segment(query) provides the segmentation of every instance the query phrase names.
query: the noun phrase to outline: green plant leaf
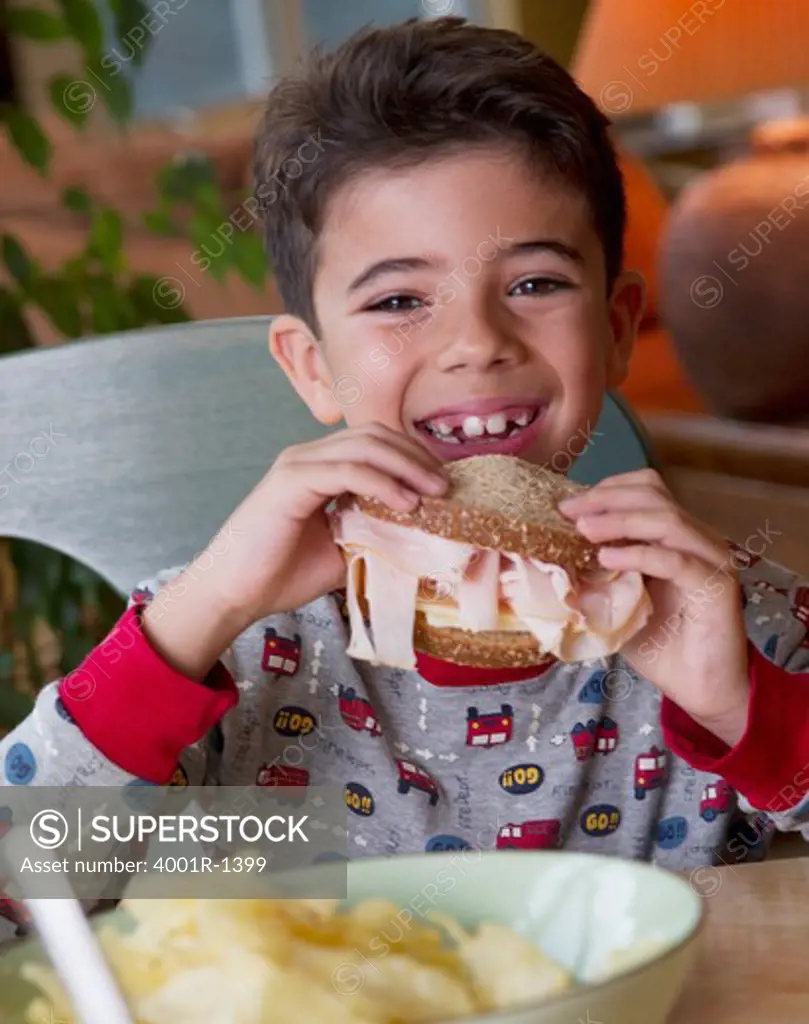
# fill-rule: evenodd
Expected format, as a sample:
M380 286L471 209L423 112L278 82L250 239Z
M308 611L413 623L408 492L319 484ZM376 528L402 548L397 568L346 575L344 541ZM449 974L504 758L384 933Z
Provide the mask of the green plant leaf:
M0 284L0 354L7 354L36 346L34 339L23 316L20 301L9 289Z
M82 187L67 187L62 194L62 202L65 207L73 212L84 214L92 212L93 206L93 201L89 194Z
M88 272L86 263L86 259L83 253L69 258L62 263L59 272L65 279L73 282L80 288L82 288Z
M251 232L241 235L235 235L233 246L233 262L244 278L258 290L264 286L268 273L268 268L266 256L262 243L258 236Z
M179 234L180 230L173 220L170 214L165 210L159 210L147 212L143 214L143 223L150 232L159 236L175 236Z
M205 215L216 221L218 225L227 220L230 212L225 209L222 192L216 180L196 180L192 199L197 212Z
M95 3L91 0L60 0L64 20L71 35L81 43L86 60L92 62L100 59L104 48L104 30Z
M157 302L155 297L164 294L160 288L161 279L147 275L141 275L134 279L130 284L129 294L135 306L140 323L147 324L153 323L160 324L168 324L189 322L191 318L181 302L177 306Z
M51 154L51 143L42 130L38 122L29 114L19 108L9 107L5 114L5 122L11 139L16 149L27 163L44 173L48 166Z
M67 34L67 26L61 18L46 11L33 8L19 7L11 7L5 13L5 22L10 33L41 42L53 42L63 39Z
M69 123L78 128L83 128L94 103L93 95L76 88L82 84L73 76L63 73L57 73L50 78L48 87L52 106L57 113Z
M143 40L137 35L138 43L135 45L135 34L130 39L130 33L142 23L149 13L149 7L141 0L107 0L115 20L115 32L117 40L129 39L132 52L132 63L137 67L142 63L148 49L148 42L152 38L150 33L146 32ZM142 45L145 41L147 45Z
M87 290L91 303L91 327L96 334L104 334L134 328L137 324L136 308L128 293L120 288L112 276L94 276L87 280Z
M29 256L20 242L14 237L8 234L3 234L0 243L0 249L6 267L13 278L25 289L37 273L37 265Z
M195 199L204 204L205 192L207 187L207 194L217 196L215 167L210 157L204 153L193 151L179 154L159 171L157 178L158 187L161 195L170 201L191 201Z
M130 119L132 112L132 90L126 75L118 64L105 55L98 62L89 62L88 69L90 77L94 76L99 85L93 87L95 94L101 98L114 120L120 124L124 124Z
M81 292L78 283L63 277L49 276L38 276L29 290L32 298L48 316L54 325L61 333L70 338L80 338L83 333L83 321L80 305Z
M123 225L120 215L114 210L110 208L105 208L94 213L91 228L88 249L92 254L98 258L104 268L113 273L122 270L124 266L123 241Z
M209 262L205 269L214 279L220 282L224 281L233 260L233 247L232 242L223 237L220 230L226 218L214 216L198 208L190 218L188 224L190 235L196 250L202 250L202 255Z

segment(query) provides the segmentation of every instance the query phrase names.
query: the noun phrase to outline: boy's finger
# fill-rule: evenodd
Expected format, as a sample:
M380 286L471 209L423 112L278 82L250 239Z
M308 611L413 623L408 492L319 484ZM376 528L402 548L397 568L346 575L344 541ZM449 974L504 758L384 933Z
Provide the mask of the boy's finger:
M640 485L649 486L667 493L668 489L663 479L658 471L651 468L645 468L611 476L603 479L595 486L601 488Z
M584 516L576 520L576 529L594 543L605 543L624 540L659 544L671 550L677 550L700 558L715 566L719 565L725 557L725 551L716 546L680 517L676 510L647 508L609 512L591 516Z
M584 501L608 491L613 491L626 488L639 487L645 489L650 489L657 493L670 496L670 492L659 473L655 470L646 468L605 478L583 493L560 504L560 508L564 504Z
M340 463L349 463L372 466L420 494L441 495L447 490L448 482L444 476L420 462L411 453L377 439L355 435L346 437L339 443L302 453L299 464L306 465L309 472L315 474L321 471L314 466ZM342 491L349 490L345 486Z
M311 493L317 498L317 502L321 503L343 493L351 493L378 499L394 510L413 511L420 501L420 494L394 478L389 474L371 465L358 463L337 461L332 463L323 463L316 474L307 473L307 484Z
M681 551L669 549L658 545L639 544L622 547L603 548L599 552L599 559L604 568L630 572L637 572L645 576L671 582L686 593L697 593L717 571L701 559Z
M442 477L446 475L444 465L438 457L425 446L407 435L396 432L389 428L377 423L371 423L355 430L351 429L337 432L324 439L306 446L310 450L320 451L355 442L359 438L365 443L374 445L381 444L396 449L408 457L414 459L430 471L436 472Z
M406 452L413 454L430 467L438 470L443 474L445 470L445 464L427 445L412 435L395 431L380 424L371 424L371 436L379 436L381 440L388 442Z
M582 515L628 509L661 509L669 507L676 507L669 496L647 485L639 484L628 484L611 488L596 488L586 493L558 503L560 511L570 519Z

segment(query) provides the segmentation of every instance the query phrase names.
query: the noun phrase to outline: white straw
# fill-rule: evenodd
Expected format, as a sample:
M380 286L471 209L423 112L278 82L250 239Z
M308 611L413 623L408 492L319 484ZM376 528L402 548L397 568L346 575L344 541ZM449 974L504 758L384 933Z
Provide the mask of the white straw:
M27 830L14 829L3 838L9 865L13 867L27 907L43 945L66 991L80 1024L133 1024L128 1008L66 875L49 871L48 890L59 894L49 898L33 898L28 895L36 884L29 875L18 868L32 852ZM54 859L48 850L38 849L33 852L38 860Z
M78 901L73 898L58 899L27 899L26 904L46 951L60 978L81 1024L133 1024L126 1004Z

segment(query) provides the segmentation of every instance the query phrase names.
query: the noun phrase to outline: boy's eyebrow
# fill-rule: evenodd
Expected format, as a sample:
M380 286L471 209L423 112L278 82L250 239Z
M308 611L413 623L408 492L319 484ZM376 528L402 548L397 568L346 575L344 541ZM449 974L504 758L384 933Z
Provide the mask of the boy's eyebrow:
M347 290L350 294L384 274L406 270L423 269L431 266L430 261L422 257L399 257L380 261L367 268L350 283Z
M430 260L423 257L398 257L380 261L369 266L349 284L347 291L351 293L368 284L384 274L407 270L424 269L433 266ZM580 265L584 263L584 257L576 248L558 239L544 238L515 243L499 250L502 255L511 256L527 252L552 252L570 261Z
M504 249L504 255L513 255L528 252L541 252L545 251L552 252L572 262L579 264L584 264L584 258L581 252L574 247L553 237L522 242L518 242Z

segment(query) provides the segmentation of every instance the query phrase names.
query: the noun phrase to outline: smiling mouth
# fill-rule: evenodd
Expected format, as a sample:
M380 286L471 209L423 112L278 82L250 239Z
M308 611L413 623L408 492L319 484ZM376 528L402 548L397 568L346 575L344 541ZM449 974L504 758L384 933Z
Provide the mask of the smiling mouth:
M492 413L478 414L462 414L445 415L419 421L415 425L418 430L436 441L452 445L475 444L475 445L496 444L504 440L518 437L534 423L542 410L540 405L513 407Z

